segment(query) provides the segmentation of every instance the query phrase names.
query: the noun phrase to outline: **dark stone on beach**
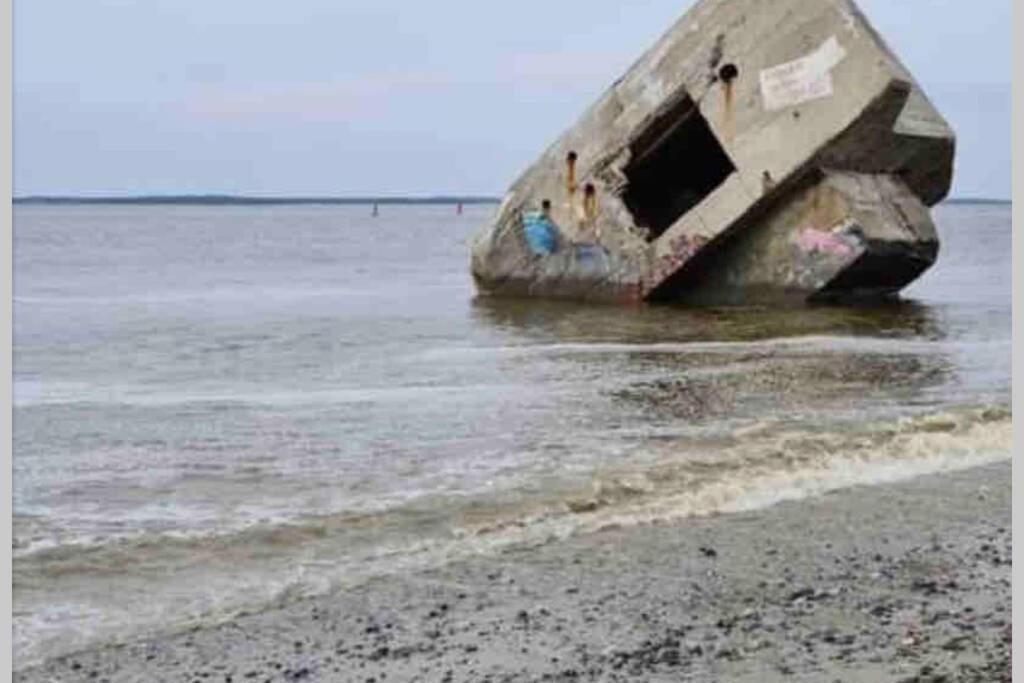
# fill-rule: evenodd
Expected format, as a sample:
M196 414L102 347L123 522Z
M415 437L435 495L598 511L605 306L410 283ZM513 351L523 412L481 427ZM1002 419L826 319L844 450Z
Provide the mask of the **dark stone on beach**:
M958 652L965 650L972 640L971 636L962 635L952 638L942 645L942 650Z
M912 590L924 592L927 595L934 595L940 592L939 583L933 579L915 579L910 586Z
M714 548L708 547L700 547L699 550L705 557L710 558L716 558L718 554Z
M389 647L385 646L381 646L369 654L367 658L372 661L378 661L388 657L391 651Z
M892 611L892 607L886 604L882 603L878 603L869 610L869 614L876 617L886 617L890 615Z
M736 649L729 647L724 647L715 652L715 659L737 660L741 658L740 653Z

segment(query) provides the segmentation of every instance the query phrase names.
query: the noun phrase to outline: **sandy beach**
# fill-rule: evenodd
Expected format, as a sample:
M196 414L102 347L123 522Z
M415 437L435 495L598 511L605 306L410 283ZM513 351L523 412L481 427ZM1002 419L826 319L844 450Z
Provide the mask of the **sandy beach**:
M1011 465L1003 463L888 485L848 489L815 499L784 503L765 510L630 528L614 528L556 543L510 550L408 575L391 575L334 595L303 600L186 633L63 657L15 675L23 683L42 681L620 681L1010 681Z

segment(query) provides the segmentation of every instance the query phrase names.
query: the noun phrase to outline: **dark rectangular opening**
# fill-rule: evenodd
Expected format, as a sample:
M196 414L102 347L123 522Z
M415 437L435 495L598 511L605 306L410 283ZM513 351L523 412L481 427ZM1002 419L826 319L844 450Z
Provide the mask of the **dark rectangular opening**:
M656 239L683 215L725 181L735 168L693 101L688 95L655 119L631 145L631 161L624 170L629 183L623 197L637 224L648 229L650 241Z

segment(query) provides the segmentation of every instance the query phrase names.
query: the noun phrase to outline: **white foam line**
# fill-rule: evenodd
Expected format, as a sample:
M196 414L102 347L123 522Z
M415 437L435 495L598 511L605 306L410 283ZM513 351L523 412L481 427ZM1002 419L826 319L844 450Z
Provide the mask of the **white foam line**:
M931 474L957 471L1010 460L1012 456L1012 421L978 424L961 434L919 432L908 434L882 448L889 453L876 458L871 454L831 458L817 466L804 467L794 471L760 474L744 480L710 484L698 491L669 496L629 509L609 509L607 516L598 514L580 530L594 530L612 523L638 523L654 520L671 520L715 514L761 510L783 502L802 500L857 486L891 484Z

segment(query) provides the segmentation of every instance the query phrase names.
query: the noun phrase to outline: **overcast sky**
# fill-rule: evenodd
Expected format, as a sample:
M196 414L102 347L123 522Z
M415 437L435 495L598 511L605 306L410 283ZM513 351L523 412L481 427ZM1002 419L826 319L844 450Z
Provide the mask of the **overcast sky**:
M514 177L693 2L689 0L518 0L514 2L381 0L16 0L14 4L15 194L99 194L232 193L264 195L501 194ZM1011 190L1011 0L861 0L861 7L911 70L959 135L955 196L1009 198Z

